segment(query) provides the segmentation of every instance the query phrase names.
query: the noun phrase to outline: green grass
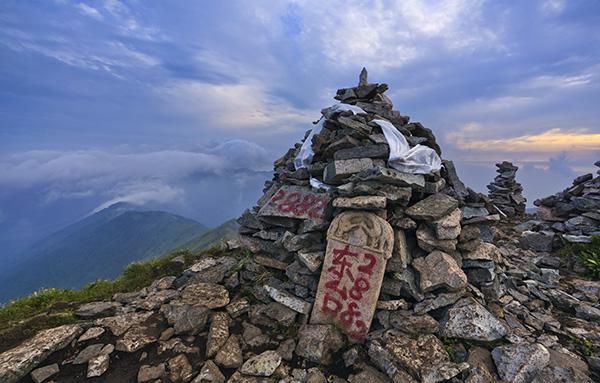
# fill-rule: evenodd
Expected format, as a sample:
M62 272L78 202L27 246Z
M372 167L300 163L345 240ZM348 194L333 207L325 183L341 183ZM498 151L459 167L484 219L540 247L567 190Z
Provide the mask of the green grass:
M89 284L78 290L68 289L46 288L27 296L12 301L0 307L0 344L4 338L13 338L19 334L23 337L32 335L42 329L77 321L73 313L79 305L89 302L103 300L108 300L116 293L136 291L151 284L154 280L170 275L177 276L181 274L185 268L194 263L199 258L206 255L220 256L225 254L240 257L240 252L224 252L215 247L195 254L188 250L179 250L164 256L145 261L131 263L123 271L122 275L113 280L99 280ZM169 262L177 256L183 256L185 260L185 265Z
M595 345L593 341L587 339L579 338L573 336L569 338L571 339L570 340L574 345L583 355L587 356L591 356L595 353L596 349Z
M572 255L577 257L581 262L585 268L589 270L593 278L600 281L600 236L592 236L592 242L587 244L574 244L566 243L562 251L562 255Z

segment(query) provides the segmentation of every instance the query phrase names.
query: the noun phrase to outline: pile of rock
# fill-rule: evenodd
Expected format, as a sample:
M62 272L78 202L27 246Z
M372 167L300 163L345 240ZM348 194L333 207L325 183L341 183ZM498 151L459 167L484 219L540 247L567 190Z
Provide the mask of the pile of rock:
M272 299L303 315L309 327L334 323L353 341L361 341L368 335L374 311L379 325L389 325L390 318L398 318L395 322L427 320L427 313L454 305L443 325L445 336L489 341L501 338L505 333L503 326L476 300L468 297L470 288L477 288L492 300L500 295L500 287L495 271L498 254L496 246L481 240L481 225L500 219L498 215L490 215L485 206L485 198L465 187L458 177L451 161L444 161L442 170L424 174L396 171L390 159L390 146L380 120L388 121L412 146L425 145L440 155L441 151L432 132L392 109L392 103L384 94L387 84L368 84L364 71L359 86L338 90L336 98L343 103L322 110L321 129L316 128L307 135L308 144L298 144L275 162L274 178L266 184L264 195L253 209L246 211L239 220L242 242L256 254L253 259L259 269L253 274L241 274L251 282L265 270L280 269L282 274L269 273L263 284L255 285L255 296ZM469 311L477 311L493 327L475 335L464 321ZM448 378L464 370L464 366L448 363ZM299 159L308 146L312 151L309 161ZM426 380L423 371L412 369L410 375ZM372 343L375 351L380 343Z
M489 215L484 198L462 185L450 161L446 161L438 172L401 172L394 168L398 161L389 158L390 143L380 121L387 121L416 151L439 155L440 150L431 131L392 110L392 103L383 94L386 84L369 84L364 71L357 87L339 90L337 98L345 103L323 110L322 128L275 162L275 173L258 205L241 216L241 243L248 249L229 251L192 260L187 257L174 258L167 269L184 271L158 280L140 291L116 294L110 302L91 302L75 310L80 322L48 330L8 351L0 343L0 382L107 381L222 383L283 383L496 382L591 382L588 364L595 373L600 372L600 357L588 355L587 363L574 352L576 346L568 340L598 343L600 283L573 280L561 284L556 258L518 249L513 238L493 228L504 241L497 246L482 239L489 236L485 224L499 220L498 215Z
M574 179L572 186L556 194L533 201L537 208L536 219L525 222L517 227L522 232L521 243L523 248L539 251L550 251L555 246L560 245L559 237L569 242L578 243L590 243L592 236L600 235L600 176L594 177L591 172ZM600 168L600 160L594 164Z
M589 242L592 235L600 235L600 176L594 177L591 172L574 179L572 186L560 192L548 197L537 200L533 203L537 206L537 217L548 225L548 229L560 234L567 240L575 242ZM600 168L600 160L594 164Z
M488 195L491 201L501 214L507 217L521 216L525 214L526 204L526 199L522 196L523 187L517 182L515 177L518 167L506 161L496 164L498 174L494 179L494 181L487 186L489 193Z

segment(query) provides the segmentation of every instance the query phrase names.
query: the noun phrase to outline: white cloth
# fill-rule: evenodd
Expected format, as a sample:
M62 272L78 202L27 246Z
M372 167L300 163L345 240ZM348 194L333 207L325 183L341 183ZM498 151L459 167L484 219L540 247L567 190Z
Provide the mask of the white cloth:
M427 174L435 171L439 171L441 167L441 159L433 149L422 145L417 145L411 148L406 139L389 121L377 119L373 121L381 127L390 148L390 153L388 161L388 165L402 172L420 174ZM312 139L315 135L320 133L324 125L325 120L322 116L318 123L311 131L301 147L299 152L294 161L295 169L308 168L312 161L314 154L312 147ZM341 103L337 103L330 108L337 112L351 111L355 114L366 114L364 110L357 106ZM310 183L313 188L319 188L328 189L329 186L311 176Z
M390 153L388 161L389 166L397 170L408 173L421 174L428 174L435 171L439 171L442 165L441 160L437 153L432 149L423 145L417 145L411 148L403 134L396 129L389 121L377 119L373 121L381 127L387 142L390 148Z

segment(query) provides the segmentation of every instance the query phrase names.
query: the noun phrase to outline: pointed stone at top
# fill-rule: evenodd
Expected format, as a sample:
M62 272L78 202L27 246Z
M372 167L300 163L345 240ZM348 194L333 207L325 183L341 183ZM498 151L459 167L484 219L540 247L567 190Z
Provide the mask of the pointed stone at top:
M360 73L359 78L359 82L358 86L366 86L368 83L368 73L365 67L363 67Z

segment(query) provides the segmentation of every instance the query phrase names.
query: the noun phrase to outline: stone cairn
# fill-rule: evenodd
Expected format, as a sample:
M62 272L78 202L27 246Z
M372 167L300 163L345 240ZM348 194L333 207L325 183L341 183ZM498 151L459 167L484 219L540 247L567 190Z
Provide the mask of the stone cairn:
M600 169L595 177L590 173L575 178L572 185L564 190L553 195L533 201L537 208L537 219L525 222L519 228L523 230L521 241L524 248L540 251L551 251L556 235L560 235L564 240L574 243L590 243L592 236L600 235ZM600 168L600 161L596 161L595 165Z
M498 174L492 183L487 186L489 192L488 197L501 214L507 217L521 216L525 214L526 200L522 195L523 187L516 181L515 177L518 167L506 161L496 164Z
M262 267L282 270L285 274L277 278L270 273L262 285L255 285L255 295L273 299L303 315L305 324L300 331L300 339L310 333L317 337L329 336L325 324L334 324L353 342L363 341L373 330L371 324L374 314L380 326L392 322L404 327L428 318L427 313L456 303L456 313L444 319L444 336L491 341L506 335L505 327L477 301L469 296L469 283L491 298L498 298L499 286L495 271L498 248L481 240L481 226L499 219L498 215L490 215L485 206L485 198L466 187L459 179L451 161L444 161L441 171L427 174L403 173L389 166L390 147L376 119L389 121L406 139L411 146L424 145L442 154L433 133L428 129L393 110L392 101L383 94L388 88L387 84L368 83L364 68L358 86L339 90L335 98L342 103L322 110L322 130L307 135L314 153L310 162L303 168L297 158L302 151L302 145L298 144L274 163L274 178L266 183L263 196L254 208L245 212L239 220L241 242L255 254L253 261ZM394 330L379 335L370 342L369 351L373 360L394 379L402 379L403 367L385 357L395 347L423 350L445 362L431 371L415 366L408 371L413 376L427 382L429 374L442 374L447 380L467 368L465 364L451 363L438 338L428 335L417 342ZM486 327L473 338L459 318L473 311L487 320ZM318 355L302 355L316 362L325 362ZM247 274L248 280L255 280L256 276ZM412 318L410 310L420 316ZM435 324L426 321L423 326Z
M486 223L500 218L487 212L488 200L461 184L451 163L431 155L436 171L402 173L391 166L401 167L391 153L397 152L389 132L404 136L411 153L433 155L434 151L416 145L423 144L440 153L431 131L392 110L392 103L383 94L386 84L369 84L364 70L358 87L338 90L339 105L323 110L323 118L302 145L297 145L275 163L275 173L258 205L241 216L241 241L229 241L222 251L212 250L197 258L180 255L170 260L167 269L174 272L137 291L118 293L109 300L70 306L78 322L47 329L17 344L0 344L0 383L53 382L222 383L296 383L581 382L600 381L600 282L560 276L560 256L518 248L513 228L500 224L486 230ZM575 183L581 189L567 203L597 202L598 178ZM242 241L252 252L240 247Z

